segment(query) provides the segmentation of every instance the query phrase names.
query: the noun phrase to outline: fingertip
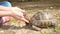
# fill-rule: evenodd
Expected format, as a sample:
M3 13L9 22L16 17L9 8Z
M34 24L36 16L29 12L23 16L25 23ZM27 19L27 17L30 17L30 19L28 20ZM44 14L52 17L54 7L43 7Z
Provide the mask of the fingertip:
M29 20L28 20L24 18L22 18L22 22L23 21L27 23L29 23Z
M23 10L22 10L23 13L27 11Z

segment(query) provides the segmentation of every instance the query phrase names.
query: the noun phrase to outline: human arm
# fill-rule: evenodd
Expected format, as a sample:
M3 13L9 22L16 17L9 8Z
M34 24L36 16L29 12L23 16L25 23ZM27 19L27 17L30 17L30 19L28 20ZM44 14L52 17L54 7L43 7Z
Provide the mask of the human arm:
M29 21L24 18L23 13L24 11L25 13L25 11L17 7L8 7L0 6L0 16L11 16L15 18L26 22L29 23Z

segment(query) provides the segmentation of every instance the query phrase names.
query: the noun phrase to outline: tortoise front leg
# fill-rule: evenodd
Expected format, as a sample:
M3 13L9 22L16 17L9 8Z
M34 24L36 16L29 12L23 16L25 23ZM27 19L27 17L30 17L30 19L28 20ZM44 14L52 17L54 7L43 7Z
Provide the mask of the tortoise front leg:
M32 29L37 31L41 31L41 28L37 27L33 25L32 24Z

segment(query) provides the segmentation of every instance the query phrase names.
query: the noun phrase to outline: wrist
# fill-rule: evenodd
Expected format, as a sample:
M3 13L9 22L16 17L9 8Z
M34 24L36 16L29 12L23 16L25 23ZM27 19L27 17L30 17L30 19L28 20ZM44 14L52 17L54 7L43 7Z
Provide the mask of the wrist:
M12 12L10 11L6 12L8 13L7 16L12 16Z

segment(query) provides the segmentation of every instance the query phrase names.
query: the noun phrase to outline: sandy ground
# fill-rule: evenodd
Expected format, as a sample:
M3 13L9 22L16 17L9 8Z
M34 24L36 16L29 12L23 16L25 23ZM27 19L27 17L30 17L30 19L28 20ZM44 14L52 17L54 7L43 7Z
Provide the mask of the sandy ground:
M23 22L22 21L18 21L18 20L14 22L13 21L6 23L2 27L0 27L0 34L60 34L60 28L58 28L56 29L57 31L56 32L54 28L44 28L42 29L40 28L41 30L40 31L36 31L36 30L31 29L31 27L28 26L24 26L27 25ZM28 15L28 18L32 17L33 14L35 14L37 11L41 10L41 8L40 8L42 6L43 7L44 6L45 8L44 10L51 12L53 14L59 18L60 14L59 12L60 12L60 10L55 10L55 9L52 10L52 9L48 9L48 8L46 8L46 6L45 6L43 4L40 6L40 3L38 2L37 3L27 3L27 4L26 3L13 3L13 6L17 6L27 10L28 12L27 15ZM60 27L60 25L57 26ZM37 7L39 7L38 9ZM36 7L34 8L34 7ZM27 4L28 4L28 5ZM30 5L29 5L30 4ZM49 5L50 6L50 5ZM23 6L23 7L22 7ZM40 7L39 6L40 6ZM26 8L27 7L27 8ZM30 7L31 7L31 8ZM60 23L60 22L59 22Z
M60 26L59 24L57 29L56 27L56 31L54 28L41 28L43 29L39 28L42 30L37 31L28 26L25 26L27 25L23 22L18 20L14 22L10 22L3 24L5 25L1 27L0 30L0 34L58 34L56 33L60 34ZM29 11L28 9L29 12L26 14L30 17L28 18L33 17L31 16L37 12L31 12L31 10ZM53 12L50 13L54 14L53 13L55 14L53 15L58 14L56 16L60 14L56 12L55 13ZM50 10L53 11L60 11L58 10ZM33 9L32 11L34 11ZM35 11L36 11L36 10L35 9ZM58 22L57 21L57 23L58 23ZM59 21L59 23L60 23L60 22Z

